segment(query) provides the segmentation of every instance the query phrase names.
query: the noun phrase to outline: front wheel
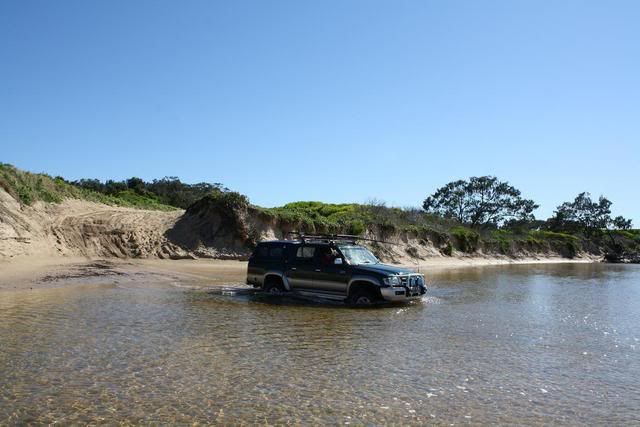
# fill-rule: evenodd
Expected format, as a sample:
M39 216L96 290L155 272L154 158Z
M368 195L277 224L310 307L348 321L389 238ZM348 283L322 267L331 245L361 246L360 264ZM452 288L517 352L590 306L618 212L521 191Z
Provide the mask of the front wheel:
M357 291L349 298L348 303L350 306L357 307L370 307L374 305L376 301L375 295L369 291L363 290L361 291Z

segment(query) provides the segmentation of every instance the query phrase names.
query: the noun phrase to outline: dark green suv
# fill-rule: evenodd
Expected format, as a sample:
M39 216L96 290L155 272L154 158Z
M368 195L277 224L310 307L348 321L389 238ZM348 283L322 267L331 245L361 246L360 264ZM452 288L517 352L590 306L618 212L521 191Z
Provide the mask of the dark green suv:
M366 248L357 244L358 236L330 235L301 235L298 239L260 242L249 259L247 277L247 283L270 293L281 293L288 292L304 296L311 296L344 301L350 305L365 306L382 301L408 301L418 299L426 293L424 276L406 268L383 264Z

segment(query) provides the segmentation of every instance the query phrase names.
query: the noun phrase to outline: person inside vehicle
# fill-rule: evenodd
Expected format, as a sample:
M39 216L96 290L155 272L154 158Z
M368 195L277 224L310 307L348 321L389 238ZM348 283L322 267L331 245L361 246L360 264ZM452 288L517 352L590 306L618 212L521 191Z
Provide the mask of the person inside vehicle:
M335 259L338 255L338 254L336 250L332 248L325 248L322 253L320 259L321 262L323 266L333 265Z

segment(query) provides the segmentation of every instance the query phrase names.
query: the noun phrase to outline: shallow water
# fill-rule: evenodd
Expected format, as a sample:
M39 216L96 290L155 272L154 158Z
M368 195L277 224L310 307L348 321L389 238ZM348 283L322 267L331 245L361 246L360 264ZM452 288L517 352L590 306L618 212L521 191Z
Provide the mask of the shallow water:
M107 286L0 293L0 424L57 421L66 424L97 422L192 422L244 424L423 424L427 423L486 424L636 424L640 422L640 267L569 264L470 268L427 274L431 287L424 301L409 306L360 309L252 295L209 293L189 290Z

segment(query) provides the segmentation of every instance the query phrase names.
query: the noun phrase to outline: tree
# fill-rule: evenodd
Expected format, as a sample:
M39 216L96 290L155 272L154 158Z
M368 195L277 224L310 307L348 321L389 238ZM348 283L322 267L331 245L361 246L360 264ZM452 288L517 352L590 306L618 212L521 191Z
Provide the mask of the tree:
M452 182L439 189L425 200L423 204L424 211L457 220L472 227L483 227L491 225L498 226L509 220L534 220L533 212L538 206L533 200L523 199L520 191L512 186L507 182L501 182L496 177L488 176L472 177L468 180L460 180Z
M135 192L139 194L143 194L145 189L145 182L140 178L136 177L132 177L132 178L127 179L126 183L127 187L128 188L135 191Z
M611 208L612 202L603 196L599 197L598 201L593 201L589 192L582 192L575 198L573 202L566 202L559 206L554 213L554 216L548 220L551 229L566 231L574 231L581 230L586 234L592 234L598 230L604 230L610 227L618 229L628 229L632 226L631 221L619 216L614 219L611 216Z
M625 218L621 216L617 216L617 217L613 219L612 224L615 229L622 230L630 230L632 227L632 220L630 219L625 219Z
M100 180L96 179L81 179L73 182L72 184L83 188L98 192L104 192L104 184ZM64 180L63 178L60 179Z
M127 186L125 182L121 181L107 180L105 183L105 191L104 189L105 194L116 195L123 191L127 190Z

